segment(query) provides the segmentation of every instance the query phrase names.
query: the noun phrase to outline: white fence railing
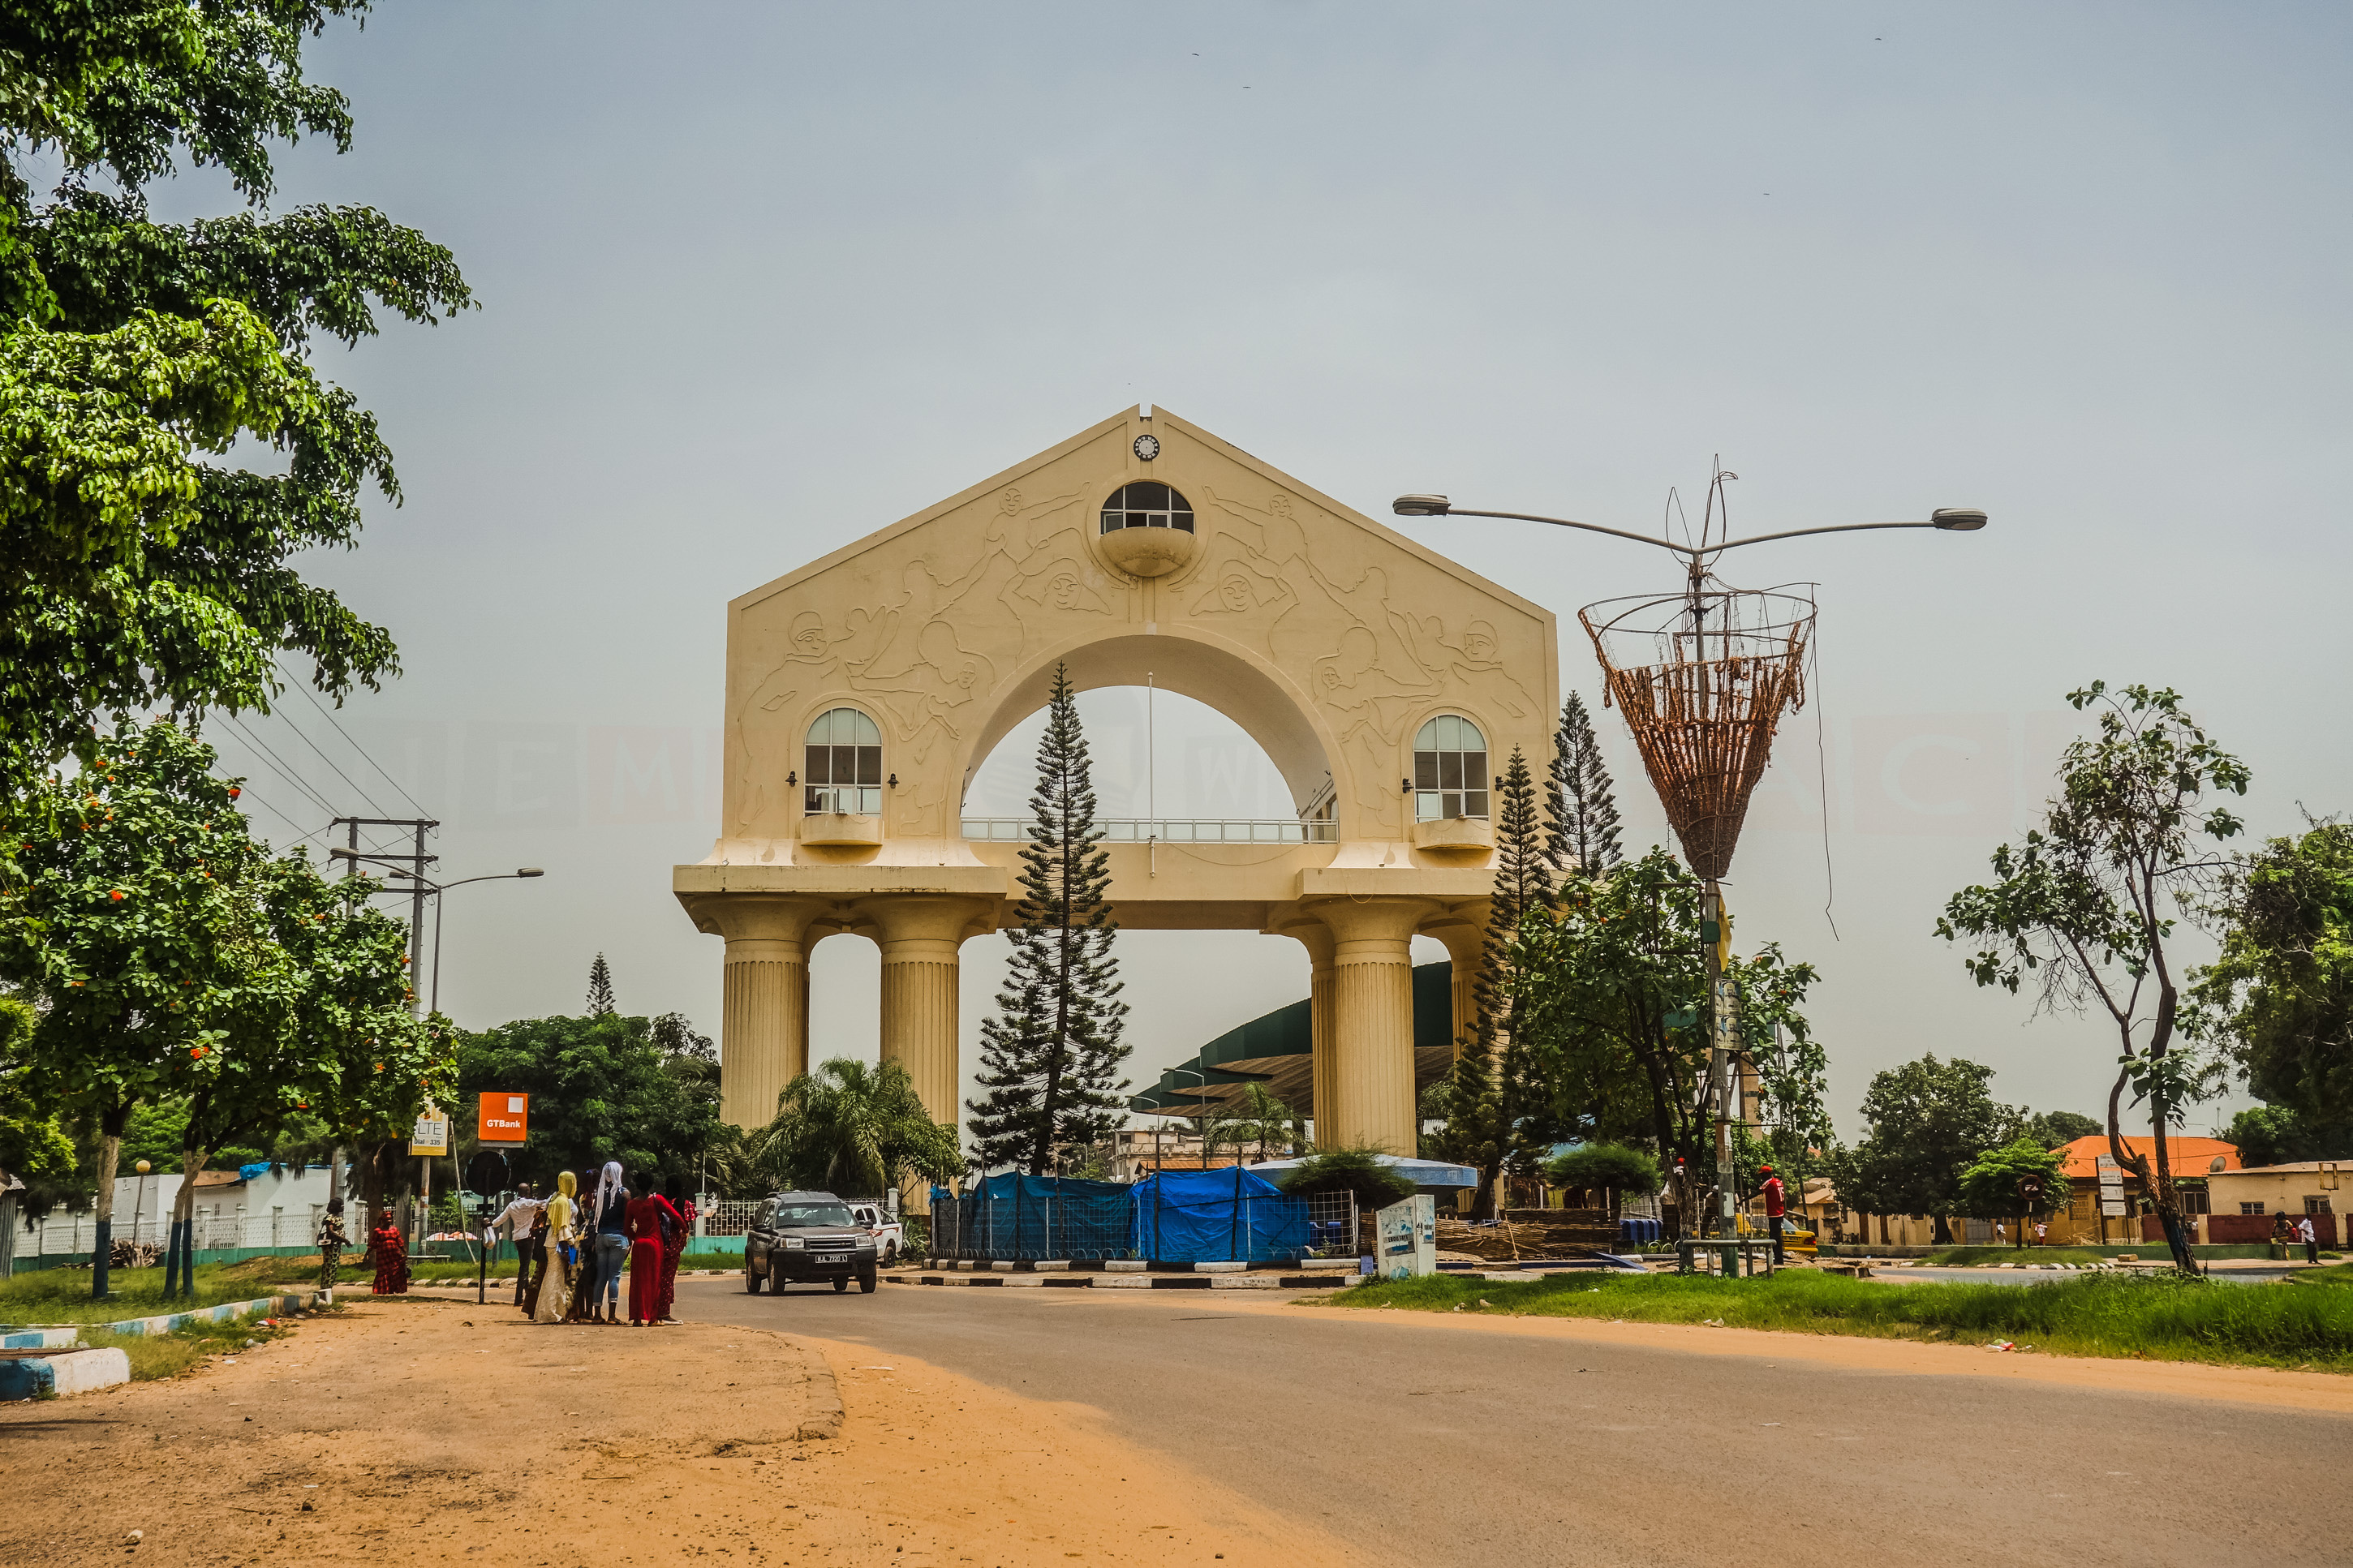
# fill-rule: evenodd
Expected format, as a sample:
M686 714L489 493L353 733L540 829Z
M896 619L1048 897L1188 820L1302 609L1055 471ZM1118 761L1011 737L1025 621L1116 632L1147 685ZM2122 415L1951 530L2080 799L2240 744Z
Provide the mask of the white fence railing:
M1097 822L1106 842L1125 843L1326 843L1337 841L1336 822L1328 820L1270 819L1103 819ZM968 840L1028 842L1034 817L964 817L961 829Z
M267 1213L196 1214L192 1220L195 1249L202 1251L313 1246L325 1214L323 1203L270 1208ZM92 1214L53 1214L42 1219L21 1222L15 1254L21 1258L86 1254L96 1247L96 1219ZM171 1216L168 1207L161 1213L117 1214L111 1232L114 1239L163 1246L167 1241ZM344 1225L355 1248L364 1247L367 1226L365 1206L347 1205Z

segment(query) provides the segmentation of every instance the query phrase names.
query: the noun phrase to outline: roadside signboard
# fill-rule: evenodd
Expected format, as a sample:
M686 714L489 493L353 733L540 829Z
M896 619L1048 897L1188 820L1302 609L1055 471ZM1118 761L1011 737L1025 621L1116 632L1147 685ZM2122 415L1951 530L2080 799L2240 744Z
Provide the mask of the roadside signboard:
M516 1146L524 1143L527 1136L529 1098L528 1094L484 1091L478 1098L478 1142L486 1146Z
M411 1156L442 1156L449 1153L449 1123L447 1116L437 1108L428 1105L415 1122L408 1148Z
M1376 1267L1380 1279L1403 1279L1436 1273L1434 1199L1427 1194L1419 1194L1378 1211L1376 1217L1378 1256Z
M2123 1201L2107 1201L2104 1200L2101 1205L2101 1210L2104 1216L2114 1217L2124 1217L2126 1214L2126 1206Z

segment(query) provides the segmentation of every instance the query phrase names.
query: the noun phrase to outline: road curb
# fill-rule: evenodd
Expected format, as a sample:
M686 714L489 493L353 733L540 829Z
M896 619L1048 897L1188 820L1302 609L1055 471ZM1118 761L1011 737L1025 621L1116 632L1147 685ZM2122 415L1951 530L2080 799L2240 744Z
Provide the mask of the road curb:
M1327 1273L1309 1274L1157 1274L1113 1273L982 1274L924 1272L883 1275L884 1281L911 1285L968 1288L1043 1288L1143 1289L1247 1289L1259 1290L1337 1289L1356 1284L1359 1276Z

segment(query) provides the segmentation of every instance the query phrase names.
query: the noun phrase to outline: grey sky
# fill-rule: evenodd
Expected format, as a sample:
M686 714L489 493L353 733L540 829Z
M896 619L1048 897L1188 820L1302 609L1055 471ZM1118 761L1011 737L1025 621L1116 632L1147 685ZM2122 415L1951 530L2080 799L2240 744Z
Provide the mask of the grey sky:
M2116 1051L2099 1031L1972 988L1932 921L2042 794L2067 689L2094 677L2174 684L2253 769L2259 828L2345 807L2348 54L2353 22L2340 7L1443 6L609 7L399 5L317 47L313 69L353 96L357 150L290 156L280 201L368 201L454 247L484 309L322 359L383 417L409 499L316 573L398 634L409 674L345 720L448 826L437 846L451 876L539 863L549 878L452 894L442 1002L468 1026L579 1006L591 952L609 954L625 1007L718 1020L720 945L693 932L668 893L669 867L709 849L725 600L1144 399L1170 408L1368 513L1405 489L1645 529L1723 453L1741 531L1983 506L1995 524L1980 535L1885 534L1764 547L1726 558L1736 582L1820 582L1822 681L1790 726L1730 888L1741 946L1773 937L1825 971L1817 1007L1844 1128L1871 1071L1930 1048L1994 1064L2003 1099L2096 1110ZM1305 992L1297 944L1230 933L1137 936L1124 943L1139 1082L1222 1029ZM1663 553L1525 525L1426 519L1407 531L1558 612L1565 680L1599 695L1577 605L1672 582ZM1253 812L1272 803L1221 721L1164 700L1157 743L1163 810ZM818 950L815 1053L873 1050L874 949L839 937ZM1135 810L1139 704L1108 693L1088 705L1112 811ZM1615 714L1602 714L1638 850L1662 830ZM987 940L966 948L966 1056L997 967ZM992 762L984 788L1018 805L1028 729ZM311 827L325 816L257 764L256 791ZM1825 922L1821 784L1828 783L1839 942ZM218 211L215 184L195 180L164 206ZM292 763L309 754L272 719L258 731ZM312 782L339 810L359 801L322 767Z

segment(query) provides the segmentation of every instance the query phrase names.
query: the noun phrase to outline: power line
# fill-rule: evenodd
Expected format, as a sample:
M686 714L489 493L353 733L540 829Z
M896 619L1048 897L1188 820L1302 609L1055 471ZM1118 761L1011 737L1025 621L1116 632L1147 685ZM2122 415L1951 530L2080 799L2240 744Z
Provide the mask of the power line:
M342 725L332 710L321 702L307 682L296 679L280 663L278 667L290 685L300 691L331 725L402 797L415 810L423 816L424 808L385 768Z
M297 829L298 837L295 842L304 842L318 837L325 831L324 826L305 832L301 831L299 823L259 795L248 784L238 784L240 800L248 797L285 823L290 828Z
M385 808L374 801L360 785L346 773L303 731L291 721L290 717L281 712L275 714L348 785L353 789L361 800L382 814Z
M247 740L248 744L259 753L277 773L315 805L332 815L336 807L304 780L263 742L250 733L233 713L222 710L222 719Z

